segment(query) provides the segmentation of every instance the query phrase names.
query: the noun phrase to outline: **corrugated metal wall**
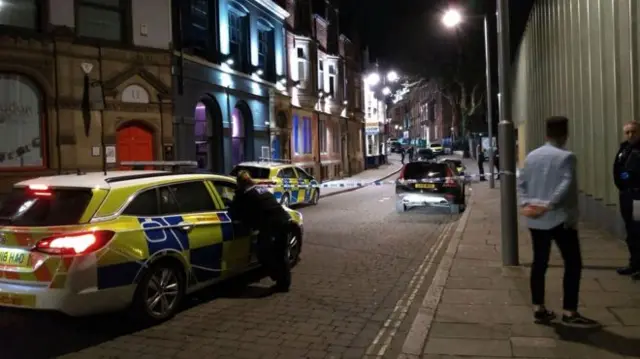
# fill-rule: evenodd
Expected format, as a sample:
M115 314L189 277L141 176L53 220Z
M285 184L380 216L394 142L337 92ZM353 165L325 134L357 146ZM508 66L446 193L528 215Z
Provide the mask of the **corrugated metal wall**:
M564 115L570 118L571 126L569 148L578 155L579 181L580 190L587 198L610 208L617 203L617 193L613 184L611 167L622 136L622 125L640 116L638 77L640 69L638 55L639 40L638 25L640 0L539 0L533 9L514 65L513 104L513 115L518 129L520 160L527 153L544 142L544 118L553 115Z

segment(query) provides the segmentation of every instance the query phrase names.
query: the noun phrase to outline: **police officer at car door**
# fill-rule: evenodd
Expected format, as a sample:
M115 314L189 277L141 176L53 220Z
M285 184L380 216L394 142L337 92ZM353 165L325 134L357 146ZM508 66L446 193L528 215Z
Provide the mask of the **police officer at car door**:
M254 230L259 230L257 243L258 249L258 257L261 264L268 270L271 277L277 284L272 288L280 292L288 292L291 284L291 271L288 253L287 230L290 220L290 216L267 188L257 186L246 171L240 171L237 176L237 189L229 209L229 214L232 219L238 221Z
M640 124L636 122L629 122L624 127L624 132L626 139L621 145L614 162L613 172L615 184L619 191L620 212L624 221L627 235L626 241L630 255L628 266L618 269L617 272L621 275L628 275L637 280L640 280L640 221L634 220L634 207L633 202L640 199ZM636 214L636 219L640 214Z

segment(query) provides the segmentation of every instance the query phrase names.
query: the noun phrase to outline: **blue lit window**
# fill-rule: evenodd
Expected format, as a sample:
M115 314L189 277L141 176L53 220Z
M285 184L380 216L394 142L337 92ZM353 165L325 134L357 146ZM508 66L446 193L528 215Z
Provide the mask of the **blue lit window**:
M305 118L303 119L304 127L303 125L304 137L303 152L304 154L308 154L312 153L311 148L311 122L309 118Z
M295 115L294 114L292 128L293 126L293 139L294 153L298 154L300 153L299 140L299 132L298 134L299 128L299 119L297 115Z
M229 22L229 41L230 53L234 58L236 68L241 68L245 55L245 36L246 32L247 16L234 9L229 9L228 24Z

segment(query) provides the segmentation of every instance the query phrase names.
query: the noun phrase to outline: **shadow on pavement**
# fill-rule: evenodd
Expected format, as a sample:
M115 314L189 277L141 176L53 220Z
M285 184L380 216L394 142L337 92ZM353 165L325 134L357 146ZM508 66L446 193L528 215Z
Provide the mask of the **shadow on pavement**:
M124 313L112 313L76 318L71 317L58 313L0 308L0 333L2 333L2 352L0 358L13 359L31 359L50 358L76 352L111 340L117 337L134 333L149 327L134 322ZM233 279L202 290L186 298L182 311L201 305L219 298L262 298L268 296L272 293L271 289L252 284L258 282L265 277L263 271L256 269Z
M568 327L559 323L555 323L548 325L553 328L560 339L564 341L578 343L586 345L615 354L621 355L625 357L640 357L640 339L625 337L612 332L603 327L589 328L578 328Z

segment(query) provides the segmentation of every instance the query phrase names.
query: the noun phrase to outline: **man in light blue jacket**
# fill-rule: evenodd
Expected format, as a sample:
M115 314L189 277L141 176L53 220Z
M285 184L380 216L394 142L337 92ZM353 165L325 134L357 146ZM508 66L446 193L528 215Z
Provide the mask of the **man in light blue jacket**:
M519 178L519 190L522 213L527 219L527 223L533 243L533 262L531 272L530 284L535 323L544 323L555 319L556 315L545 307L545 278L549 260L552 240L558 246L565 264L563 284L563 311L562 320L565 324L576 325L595 325L595 322L580 315L577 310L582 266L580 246L577 229L578 215L578 191L576 173L576 156L564 148L568 137L568 119L564 117L552 117L546 120L546 129L547 143L528 154Z

